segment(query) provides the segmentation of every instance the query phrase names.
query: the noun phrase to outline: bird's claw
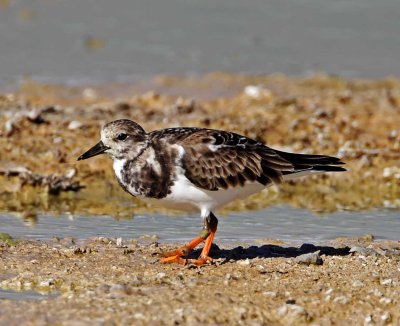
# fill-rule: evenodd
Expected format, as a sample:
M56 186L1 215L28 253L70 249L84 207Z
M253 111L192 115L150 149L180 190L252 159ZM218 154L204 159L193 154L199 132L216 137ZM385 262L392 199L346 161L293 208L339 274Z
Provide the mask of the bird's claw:
M181 265L192 265L201 266L212 262L212 258L208 256L206 257L201 257L201 256L197 259L193 259L181 258L184 256L178 255L172 255L170 256L161 258L161 262L164 263L177 263Z

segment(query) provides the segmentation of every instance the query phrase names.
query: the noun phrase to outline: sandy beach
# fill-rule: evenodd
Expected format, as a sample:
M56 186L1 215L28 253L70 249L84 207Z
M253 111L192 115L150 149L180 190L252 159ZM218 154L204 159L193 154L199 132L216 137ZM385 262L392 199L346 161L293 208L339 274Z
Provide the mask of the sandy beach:
M2 289L21 290L34 290L44 294L52 293L53 297L34 300L1 300L0 311L0 325L127 325L296 325L396 325L400 323L399 305L400 285L400 242L373 242L370 237L355 239L339 239L320 246L309 244L295 246L285 243L263 241L250 245L213 247L212 252L214 263L203 267L159 264L158 258L161 252L173 248L179 244L164 245L156 242L145 243L132 239L92 238L77 244L71 239L55 239L46 242L36 241L20 241L14 247L0 241L0 285ZM199 254L198 250L193 253L194 258Z

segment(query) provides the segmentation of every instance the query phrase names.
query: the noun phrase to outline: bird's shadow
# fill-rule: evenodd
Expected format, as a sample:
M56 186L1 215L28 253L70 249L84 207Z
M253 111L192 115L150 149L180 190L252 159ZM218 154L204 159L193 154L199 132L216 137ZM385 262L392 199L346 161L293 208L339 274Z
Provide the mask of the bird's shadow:
M350 254L350 247L344 246L345 247L317 246L312 244L304 243L299 247L274 245L272 244L267 244L259 246L254 245L245 248L240 246L230 249L220 249L217 245L213 244L209 255L215 259L224 259L226 262L231 260L236 261L245 259L262 258L271 258L276 257L293 258L305 254L320 251L320 255L335 256L345 256ZM195 258L199 256L201 252L201 248L191 251L190 258Z

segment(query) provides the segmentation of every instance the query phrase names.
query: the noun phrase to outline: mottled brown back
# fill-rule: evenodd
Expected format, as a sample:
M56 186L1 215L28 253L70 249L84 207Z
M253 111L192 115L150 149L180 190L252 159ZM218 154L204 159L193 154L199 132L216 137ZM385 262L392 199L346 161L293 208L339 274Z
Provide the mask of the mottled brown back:
M293 171L293 165L289 162L280 156L273 150L255 141L240 135L234 133L207 129L185 128L179 128L179 134L176 133L177 129L167 129L157 132L156 138L161 137L168 140L168 142L175 143L183 146L185 152L181 164L185 171L185 175L192 183L201 188L213 191L220 189L226 189L230 187L243 186L246 181L256 181L266 186L272 183L280 183L282 180L282 171Z

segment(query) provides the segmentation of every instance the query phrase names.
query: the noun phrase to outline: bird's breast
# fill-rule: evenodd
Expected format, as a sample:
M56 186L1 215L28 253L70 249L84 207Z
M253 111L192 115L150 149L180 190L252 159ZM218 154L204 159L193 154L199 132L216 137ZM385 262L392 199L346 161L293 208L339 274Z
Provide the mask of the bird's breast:
M114 161L113 166L118 181L123 189L132 195L137 196L141 196L145 198L151 198L160 199L165 197L171 192L171 188L174 182L175 164L173 157L168 153L157 150L157 148L149 147L139 159L122 159Z

